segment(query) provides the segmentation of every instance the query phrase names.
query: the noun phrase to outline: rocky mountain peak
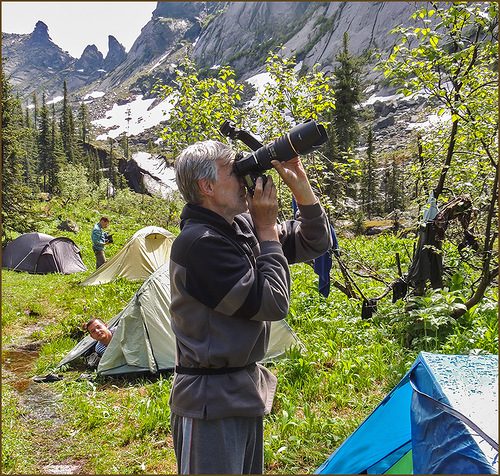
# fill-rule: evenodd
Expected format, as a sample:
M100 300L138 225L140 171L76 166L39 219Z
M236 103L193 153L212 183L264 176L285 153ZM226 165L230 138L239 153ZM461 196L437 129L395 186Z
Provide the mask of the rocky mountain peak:
M163 17L170 18L185 19L193 22L196 18L209 2L158 2L156 8L153 12L153 18Z
M75 70L84 70L85 72L89 72L97 70L102 68L104 60L102 53L97 49L96 45L92 44L87 46L83 52L81 58L75 62Z
M42 21L38 21L35 26L35 28L31 34L29 39L31 43L46 44L52 41L48 33L48 26Z
M113 36L109 34L108 39L108 52L104 60L103 67L106 71L110 71L114 69L119 65L125 61L126 57L125 47Z

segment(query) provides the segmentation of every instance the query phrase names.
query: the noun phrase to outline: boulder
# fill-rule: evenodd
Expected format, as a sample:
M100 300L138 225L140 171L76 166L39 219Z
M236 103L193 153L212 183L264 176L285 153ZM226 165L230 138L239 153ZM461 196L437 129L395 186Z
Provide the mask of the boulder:
M392 226L374 226L366 229L365 234L365 235L370 236L394 231L394 227Z
M375 101L373 105L374 110L377 116L382 117L386 117L388 114L393 113L397 110L397 105L395 101L386 102L380 101Z
M76 223L71 220L67 219L60 222L57 227L59 230L72 232L74 233L78 233L79 231L79 227Z
M373 129L375 131L386 128L395 124L395 119L393 115L390 115L386 117L379 120L374 124Z

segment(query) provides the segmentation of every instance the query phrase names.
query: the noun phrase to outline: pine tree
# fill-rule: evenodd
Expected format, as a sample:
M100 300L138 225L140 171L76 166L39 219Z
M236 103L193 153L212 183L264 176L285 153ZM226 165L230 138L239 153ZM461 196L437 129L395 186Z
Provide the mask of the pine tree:
M38 115L39 109L37 96L35 91L33 94L33 100L34 118L34 127L37 128L38 126Z
M52 104L51 138L51 145L50 147L51 151L47 174L47 191L51 194L59 191L58 183L58 174L62 167L66 162L66 156L63 147L62 138L57 128L55 105Z
M78 119L79 121L79 133L78 138L83 152L85 150L85 146L89 143L90 137L90 124L88 116L88 109L85 103L81 102L79 109Z
M39 123L38 144L39 154L38 171L42 181L42 190L47 193L47 187L48 175L51 158L51 131L49 113L46 103L45 93L42 94L42 105L39 114Z
M110 138L109 139L110 146L109 157L109 174L108 176L111 184L114 190L116 190L117 186L116 167L115 168L116 159L115 161L114 143L114 139Z
M376 164L373 152L373 134L371 126L368 131L367 142L367 153L363 166L363 171L361 193L362 197L362 207L364 212L368 218L371 218L376 208L376 203L377 199L376 195L376 177L375 172Z
M23 134L24 166L24 180L28 187L33 188L37 188L36 179L36 175L38 155L37 132L28 108L26 108L24 115L24 126L25 134Z
M120 139L121 147L123 150L124 156L127 161L129 158L129 140L127 135L123 134ZM147 148L149 152L149 145L151 142L151 138L150 140L149 138Z
M333 122L335 129L340 154L348 153L356 144L359 133L358 118L358 112L355 106L359 104L361 97L361 80L362 64L360 59L350 54L348 47L349 37L346 31L343 38L343 49L337 54L336 59L339 64L334 69L333 75L334 80L333 88L335 93L335 108L333 111Z
M1 143L2 169L2 237L6 238L8 230L13 230L21 233L29 230L29 220L31 204L31 192L24 182L24 171L25 155L23 147L23 142L25 133L23 111L19 100L14 97L11 85L6 79L2 70L1 76L2 88L1 104L2 124L2 139Z
M103 176L102 176L100 160L98 154L94 151L92 151L90 155L90 179L97 185L99 185Z
M64 151L69 162L74 164L77 160L74 120L73 113L68 98L67 84L64 80L63 91L63 107L61 119L61 132Z

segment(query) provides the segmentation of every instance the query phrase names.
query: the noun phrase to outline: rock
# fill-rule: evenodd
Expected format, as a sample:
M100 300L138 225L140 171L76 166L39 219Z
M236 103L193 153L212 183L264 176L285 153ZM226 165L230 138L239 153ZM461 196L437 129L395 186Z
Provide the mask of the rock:
M397 110L398 106L397 106L396 102L392 101L388 102L376 101L373 105L374 110L376 114L380 117L386 117L388 114L393 113Z
M102 53L98 50L96 46L92 44L87 46L81 56L79 60L76 61L74 66L76 70L84 69L82 70L87 73L94 72L103 67L103 63L104 61Z
M394 231L394 230L393 226L374 226L366 229L364 234L368 236L371 236L383 233L390 232Z
M342 46L344 32L349 31L349 51L356 55L360 55L370 49L377 48L387 52L395 42L389 32L395 26L408 24L410 16L413 12L414 6L406 2L228 2L225 11L214 19L202 33L194 47L193 54L198 64L203 67L209 67L215 64L230 64L243 74L244 79L262 70L262 66L268 52L280 44L284 44L286 56L296 55L298 61L302 60L304 67L310 70L318 62L325 71L331 71L335 65L335 57ZM381 72L369 73L379 78Z
M103 67L106 71L112 71L118 66L125 61L126 57L125 47L117 41L115 37L109 34L108 39L108 52L104 60Z
M41 201L50 201L51 199L51 194L46 192L40 192L38 195L38 200Z
M184 19L192 21L196 21L197 17L199 17L203 10L209 7L209 2L158 2L156 8L153 13L153 17L160 17Z
M78 233L79 231L79 226L74 222L68 219L69 220L65 220L58 224L57 228L60 230L65 231L73 232L74 233Z
M395 119L393 115L390 115L389 117L383 118L379 120L374 124L373 129L375 131L386 128L395 124Z
M49 45L52 41L48 33L48 26L42 21L38 21L35 26L35 28L31 34L29 41L32 44L44 45Z

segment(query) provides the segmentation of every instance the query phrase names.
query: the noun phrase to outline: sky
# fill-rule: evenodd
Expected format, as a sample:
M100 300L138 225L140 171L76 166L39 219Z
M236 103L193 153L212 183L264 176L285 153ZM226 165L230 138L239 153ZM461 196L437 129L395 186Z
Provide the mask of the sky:
M113 35L125 48L128 52L142 29L151 18L152 13L158 2L130 2L126 1L112 2L95 1L79 2L47 2L1 1L1 20L2 32L24 34L33 32L37 20L43 21L48 27L48 33L54 43L75 58L79 58L87 45L94 44L105 57L108 51L108 35Z

